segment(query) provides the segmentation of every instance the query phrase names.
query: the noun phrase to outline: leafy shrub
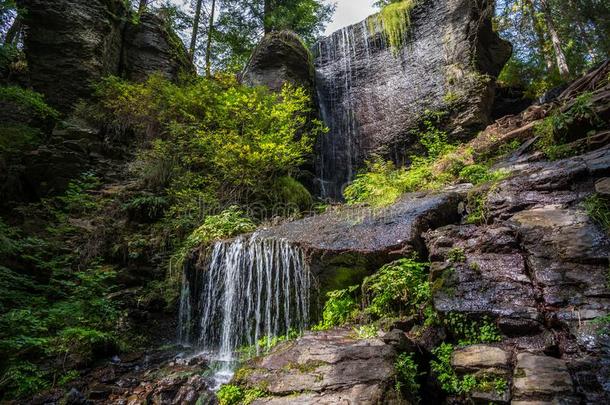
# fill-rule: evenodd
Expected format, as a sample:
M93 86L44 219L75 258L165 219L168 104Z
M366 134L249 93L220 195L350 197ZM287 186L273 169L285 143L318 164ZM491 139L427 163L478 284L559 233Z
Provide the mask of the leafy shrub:
M5 102L9 102L16 105L40 119L55 119L59 118L59 113L54 109L46 104L42 95L34 91L15 86L1 87L0 85L0 103Z
M327 300L324 307L321 322L312 329L317 330L325 330L336 326L340 326L352 321L357 317L360 309L354 294L359 290L359 286L352 286L347 289L331 291L327 293Z
M199 227L192 232L175 255L175 259L180 263L192 249L205 243L224 238L232 237L239 234L251 232L255 230L256 226L237 206L232 206L219 214L207 216Z
M397 315L401 316L413 314L429 301L431 295L429 283L427 279L428 264L418 262L407 257L384 266L377 272L364 280L362 287L365 312L377 318L389 317Z
M286 86L279 95L260 88L253 88L239 85L234 78L225 77L218 80L195 79L182 86L173 84L160 76L151 76L147 82L138 84L128 83L116 78L108 78L96 89L102 109L125 126L134 130L145 138L154 139L151 149L141 154L139 167L143 178L149 178L149 183L172 187L172 183L185 175L198 178L197 188L206 188L222 200L233 199L238 192L245 198L271 199L267 194L277 178L296 173L312 150L314 139L325 130L319 121L310 121L311 105L309 97L303 89ZM147 174L147 168L159 168L154 181Z
M234 385L226 384L221 387L216 394L219 400L220 405L235 405L240 404L243 400L245 395L240 387Z
M394 53L398 52L407 33L410 23L410 15L417 2L416 0L402 0L404 1L394 2L384 6L379 13L368 18L367 22L370 33L374 35L379 27L385 37Z
M395 380L395 388L397 392L401 393L403 392L408 394L417 401L419 397L418 393L420 389L420 385L417 381L420 375L417 365L413 358L413 353L403 353L398 356L394 364L394 367L396 375Z
M464 167L460 172L459 177L460 179L473 184L476 185L490 181L498 180L504 177L504 173L506 173L502 171L490 172L488 168L482 165L475 164Z
M369 339L377 337L378 333L378 329L376 325L371 324L369 325L360 325L354 328L355 336L359 339Z
M453 337L458 340L459 345L469 345L483 343L490 343L497 342L502 340L501 334L496 325L492 323L486 318L479 322L470 320L464 315L456 313L449 313L444 320L445 325Z
M281 207L276 207L284 212L289 213L293 210L298 212L302 211L306 211L312 208L313 204L313 198L307 189L297 180L289 176L284 176L277 179L276 183L274 184L275 202L284 205Z
M224 384L216 394L219 400L220 405L245 405L249 404L256 399L266 396L267 394L264 390L255 388L242 388L238 386L229 384Z

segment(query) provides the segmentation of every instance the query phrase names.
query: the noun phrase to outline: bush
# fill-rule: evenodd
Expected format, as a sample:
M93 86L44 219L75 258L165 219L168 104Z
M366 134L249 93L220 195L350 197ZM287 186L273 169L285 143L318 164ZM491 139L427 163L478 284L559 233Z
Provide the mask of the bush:
M33 115L37 118L43 120L51 119L55 120L59 118L59 113L54 109L46 104L42 95L34 91L15 86L10 86L6 87L0 87L0 105L3 103L10 103L17 106L22 112L26 112Z
M324 330L343 325L356 319L360 309L355 296L356 291L359 289L359 286L352 286L347 289L331 291L327 293L327 300L324 307L321 322L312 329L316 330Z
M418 371L418 367L413 358L413 353L401 353L398 357L394 364L396 376L395 389L400 393L405 393L418 402L419 396L420 385L417 380L421 374Z
M225 77L218 80L195 79L182 86L173 84L160 76L151 76L147 82L138 84L128 83L116 78L108 78L98 86L97 92L102 110L126 127L131 128L146 139L153 139L152 148L139 155L140 163L134 166L140 170L140 176L151 186L181 189L180 178L188 176L196 180L197 189L205 189L223 201L239 199L273 201L269 194L278 178L296 173L312 151L314 140L325 130L320 122L308 120L312 111L309 97L304 90L286 85L279 95L260 88L252 88L240 85L232 78ZM150 168L156 168L154 175L150 175Z
M363 297L365 312L377 318L396 316L407 316L415 313L423 307L429 300L431 296L430 285L427 279L427 273L428 265L411 259L401 259L382 267L376 274L366 278L362 285Z

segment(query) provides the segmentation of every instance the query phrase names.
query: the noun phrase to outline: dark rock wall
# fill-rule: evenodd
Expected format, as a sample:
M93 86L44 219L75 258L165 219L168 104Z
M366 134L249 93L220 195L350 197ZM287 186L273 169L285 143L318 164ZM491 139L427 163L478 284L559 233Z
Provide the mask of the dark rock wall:
M127 10L122 0L92 0L84 1L62 0L19 0L18 4L26 10L25 19L26 32L25 39L25 51L29 67L31 84L38 91L44 94L50 104L63 111L69 110L78 99L88 97L91 93L91 85L95 80L107 75L118 73L122 43L122 33L127 14Z
M176 80L180 72L194 73L194 68L180 39L166 25L162 17L145 12L136 23L122 0L19 0L19 5L27 11L25 19L26 30L25 41L25 51L28 63L31 83L34 89L44 94L51 105L64 112L69 112L78 100L90 98L92 91L91 85L108 75L120 75L132 80L143 80L152 73L159 72L171 80Z
M121 72L124 77L130 80L143 81L152 73L158 72L170 80L175 80L182 74L195 74L194 67L181 40L167 25L161 16L151 13L142 13L138 24L128 24L125 30Z
M455 137L463 136L470 130L483 128L488 122L493 98L494 79L510 55L511 47L492 31L491 24L493 9L491 2L480 0L433 0L420 3L412 12L409 37L403 47L396 52L390 48L379 30L372 36L366 21L345 28L318 42L314 48L316 75L316 89L322 117L331 131L319 141L317 155L317 172L321 196L339 198L344 185L351 180L365 159L375 153L391 157L399 163L404 163L409 147L415 143L416 137L410 132L420 121L425 110L445 110L460 111L451 117L451 128Z

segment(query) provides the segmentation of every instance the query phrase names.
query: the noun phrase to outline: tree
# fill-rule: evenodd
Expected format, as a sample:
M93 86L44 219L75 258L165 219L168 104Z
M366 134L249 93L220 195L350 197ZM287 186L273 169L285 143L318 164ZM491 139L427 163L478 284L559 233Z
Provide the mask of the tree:
M555 27L555 23L553 19L552 12L549 2L546 0L539 0L544 17L552 42L556 59L556 63L561 77L564 79L568 79L570 75L570 71L562 46L562 41L556 28Z
M214 23L215 12L216 6L216 0L212 0L212 2L209 20L208 33L207 43L206 50L206 65L205 63L206 75L207 77L211 77L211 62L212 42Z
M224 0L220 8L212 34L215 43L212 47L214 55L213 62L223 67L243 65L246 61L254 47L265 33L287 29L295 32L309 45L313 44L331 18L334 11L334 5L330 5L322 0Z
M196 2L195 11L192 30L191 39L189 50L190 56L192 62L194 59L195 53L199 28L199 24L201 16L201 12L203 0L197 0ZM213 15L212 18L213 20Z

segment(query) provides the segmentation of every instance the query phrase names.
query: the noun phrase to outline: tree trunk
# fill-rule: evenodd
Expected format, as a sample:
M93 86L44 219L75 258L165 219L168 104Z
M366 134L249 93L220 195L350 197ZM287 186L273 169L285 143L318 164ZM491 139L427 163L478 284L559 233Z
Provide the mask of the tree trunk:
M144 12L147 6L149 0L139 0L138 13L140 15Z
M571 9L570 11L573 16L574 14L574 21L576 24L580 33L580 37L587 48L587 50L591 59L596 60L597 54L591 41L590 36L585 27L585 23L583 21L583 16L580 10L578 5L574 3L574 0L568 0L568 3Z
M273 29L270 18L274 8L274 0L264 0L263 21L264 29L264 33L266 34L270 33Z
M211 9L209 21L208 32L207 44L206 49L206 66L205 64L206 75L209 79L211 76L211 56L212 40L214 25L215 10L216 4L216 0L212 0L212 4Z
M18 37L21 30L23 24L22 23L23 21L21 16L17 15L11 26L7 31L4 43L6 45L13 45L14 43Z
M556 63L561 77L564 79L568 79L570 75L570 71L567 62L566 58L561 46L562 44L561 40L557 31L552 17L550 8L546 0L540 0L548 31L550 35L554 50L556 59Z
M549 54L546 49L546 42L543 29L540 25L536 16L536 11L534 6L531 0L525 0L524 3L527 8L530 15L531 19L532 26L536 36L540 53L543 57L545 61L547 69L547 72L551 72L553 68L554 64L552 57Z
M199 29L199 25L203 0L197 0L194 18L190 45L189 52L192 62L194 58L196 47L198 33ZM212 13L213 16L213 10Z

